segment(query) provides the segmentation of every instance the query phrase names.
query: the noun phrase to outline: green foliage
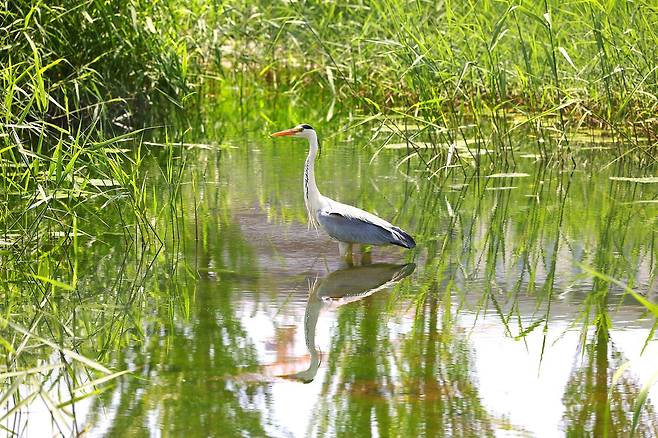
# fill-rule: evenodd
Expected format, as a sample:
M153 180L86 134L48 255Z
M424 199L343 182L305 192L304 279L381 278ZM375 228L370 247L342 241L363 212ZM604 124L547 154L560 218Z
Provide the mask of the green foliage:
M12 102L22 110L4 108L9 115L31 110L30 95L35 95L36 105L34 118L38 120L40 116L58 116L70 117L69 113L114 97L128 98L157 89L175 98L186 89L183 61L178 48L183 42L175 32L174 20L165 4L159 2L127 1L64 0L57 2L47 2L32 0L5 1L0 46L0 58L5 81L10 81L11 87L5 90L4 103Z
M466 127L475 124L478 143L488 140L494 155L508 161L511 143L507 136L524 124L530 126L541 143L536 148L543 156L569 154L570 137L584 126L601 127L624 144L623 149L644 150L655 157L656 111L658 107L658 76L656 54L658 11L652 1L624 2L529 2L523 1L445 2L401 0L379 0L371 2L258 2L246 5L233 1L215 25L223 32L221 63L215 67L221 74L238 75L247 88L255 81L267 87L297 93L306 87L325 88L334 98L321 103L329 120L342 105L354 116L402 117L425 129L423 141L450 143L475 137ZM493 123L495 138L487 139L477 127L482 123ZM447 156L446 152L434 151L433 155Z

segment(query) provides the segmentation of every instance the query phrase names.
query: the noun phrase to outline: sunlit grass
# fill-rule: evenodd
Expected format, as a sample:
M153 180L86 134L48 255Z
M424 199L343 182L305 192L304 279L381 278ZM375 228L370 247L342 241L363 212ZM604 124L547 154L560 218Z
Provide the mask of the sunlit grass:
M228 74L236 76L245 95L254 83L297 94L308 87L321 87L333 97L319 103L328 120L349 113L352 117L390 119L400 117L419 127L421 140L449 144L462 140L487 147L499 161L507 163L516 159L510 136L525 125L533 135L529 149L545 158L556 156L565 161L576 146L570 139L584 128L601 128L620 144L618 153L630 148L642 154L655 152L655 116L658 86L654 47L658 38L653 25L658 13L650 2L568 3L553 1L535 3L521 2L440 3L393 0L344 4L306 3L261 4L228 9L225 19L215 21L224 38L222 62L233 67ZM244 21L257 10L259 20ZM493 126L493 133L481 127L483 122ZM642 161L656 162L645 154Z

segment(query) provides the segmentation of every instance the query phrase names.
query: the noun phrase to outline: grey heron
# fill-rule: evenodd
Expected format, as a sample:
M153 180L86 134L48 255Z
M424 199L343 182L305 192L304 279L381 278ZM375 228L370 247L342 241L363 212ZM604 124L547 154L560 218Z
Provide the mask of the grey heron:
M307 138L309 145L309 152L304 166L303 189L305 203L310 222L316 230L320 226L329 236L338 241L339 245L339 252L342 257L351 258L353 244L376 245L392 244L409 249L414 248L416 244L413 238L407 232L383 219L361 209L336 201L324 196L319 192L315 178L314 165L318 149L318 140L316 132L310 125L301 124L296 127L270 134L274 137L289 136Z

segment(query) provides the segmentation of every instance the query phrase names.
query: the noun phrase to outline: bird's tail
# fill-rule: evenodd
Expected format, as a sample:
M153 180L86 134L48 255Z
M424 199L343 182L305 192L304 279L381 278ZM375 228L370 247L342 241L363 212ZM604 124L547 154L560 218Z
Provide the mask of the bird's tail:
M416 243L412 236L407 233L403 230L399 228L395 227L394 229L395 233L392 233L393 237L391 241L392 244L406 248L411 249L415 247Z

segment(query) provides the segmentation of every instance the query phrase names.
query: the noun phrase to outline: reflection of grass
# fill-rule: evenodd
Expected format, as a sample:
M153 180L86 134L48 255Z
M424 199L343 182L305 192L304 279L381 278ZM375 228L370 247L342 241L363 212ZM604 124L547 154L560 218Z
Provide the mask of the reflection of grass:
M595 270L590 267L581 264L580 267L586 272L592 276L604 281L610 284L613 284L623 289L625 293L630 294L636 300L650 311L654 316L658 317L658 306L655 304L649 301L643 296L632 289L625 284L603 273L599 272Z
M612 343L606 330L597 330L583 349L584 355L582 364L575 367L567 384L563 400L566 408L563 419L567 435L581 436L585 435L600 436L632 436L633 432L639 436L654 437L658 429L658 419L652 405L637 405L636 401L641 394L637 380L627 373L615 379L611 371L619 367L623 359Z
M453 176L421 197L419 210L437 211L437 198L451 206L451 215L421 215L417 228L423 231L418 241L425 245L428 259L419 292L428 295L432 283L439 279L456 298L459 305L481 314L492 312L497 315L508 336L523 340L532 331L543 328L546 335L555 316L570 315L572 326L582 326L583 346L591 329L605 335L597 341L602 352L584 358L600 375L597 380L610 379L615 369L608 362L594 365L601 358L608 355L609 331L614 328L614 311L631 312L632 318L646 318L643 308L624 299L628 293L649 312L654 324L646 342L654 337L656 308L651 295L658 273L655 268L656 256L653 240L656 224L655 207L644 204L639 209L634 200L654 196L652 189L644 189L642 184L624 186L604 173L585 178L579 171L571 174L540 166L530 171L525 167L519 169L534 176L515 180L518 190L487 192L491 179L483 178L466 179L464 184L454 184L463 178ZM577 397L566 395L569 429L597 435L605 428L612 434L637 430L648 436L647 430L655 430L655 413L644 404L650 381L640 390L634 387L633 398L620 403L613 397L596 400L595 412L579 411ZM589 394L596 389L591 385L575 392ZM596 420L579 420L584 414ZM616 409L611 420L609 409Z
M630 435L633 436L638 433L642 436L652 436L658 434L658 424L655 420L652 425L653 407L649 405L644 406L648 396L648 391L658 378L658 372L656 372L652 378L643 385L639 390L633 386L633 414L631 426L629 428L627 424L617 430L623 429L630 430ZM579 266L587 273L598 280L605 286L606 284L615 285L621 288L625 293L629 294L655 316L653 317L658 317L658 306L648 300L643 296L621 282L588 266L582 265ZM607 320L605 310L600 310L604 315L597 315L597 323L600 325L599 332L604 332L607 337ZM658 324L658 322L654 322L654 326L647 339L645 345L651 340ZM626 410L622 409L617 411L617 415L623 418L630 410L627 406ZM621 374L613 378L612 384L617 385L622 376ZM597 355L607 354L607 350L600 352L601 348L597 348ZM624 390L617 398L627 394L632 391ZM604 370L599 370L599 373L604 372L607 374L608 367L606 366ZM649 417L645 419L642 415L645 410ZM621 370L623 366L617 366Z
M383 300L371 300L364 305L342 308L338 316L337 329L329 352L326 377L322 387L322 397L316 409L311 430L318 434L334 433L338 435L367 436L374 423L380 434L398 436L449 436L452 430L466 435L493 436L489 415L481 404L471 370L472 359L460 336L452 332L451 316L449 311L440 315L441 303L434 288L419 304L412 334L397 347L398 340L393 337L381 315ZM400 376L391 380L391 375Z
M484 287L492 293L498 290L506 293L502 297L509 303L521 294L536 295L538 299L546 301L556 287L564 299L573 296L568 290L579 290L591 283L592 277L583 279L576 263L592 263L598 259L606 271L637 285L643 293L649 292L657 273L652 267L656 256L650 245L655 224L655 207L650 204L631 204L632 199L650 197L653 191L639 186L631 191L608 180L605 173L590 179L578 172L571 175L540 167L532 169L533 177L519 180L519 189L493 192L485 190L492 184L490 179L466 179L466 185L454 185L455 178L429 190L414 203L418 231L438 271L445 271L445 266L454 265L451 276L463 286L469 282L484 280ZM453 216L420 213L446 210L448 204Z
M7 175L0 188L8 202L0 217L3 228L2 269L0 275L3 303L1 340L5 351L2 376L6 384L2 399L11 401L4 419L17 418L33 403L45 404L63 434L77 434L77 423L68 419L72 403L103 391L125 372L108 370L108 362L116 350L126 343L142 337L142 322L147 318L144 312L149 303L176 299L175 280L178 275L174 266L163 290L152 289L145 291L156 257L169 264L165 252L159 256L163 226L153 220L171 221L176 205L170 204L174 211L162 217L158 214L157 199L147 200L140 172L144 170L140 157L114 152L105 157L104 147L93 148L98 142L76 147L72 155L62 152L62 156L51 159L35 153L19 152L22 159L12 163L25 163L20 173ZM15 194L15 185L25 189L25 194ZM67 148L60 143L57 147L61 152Z

